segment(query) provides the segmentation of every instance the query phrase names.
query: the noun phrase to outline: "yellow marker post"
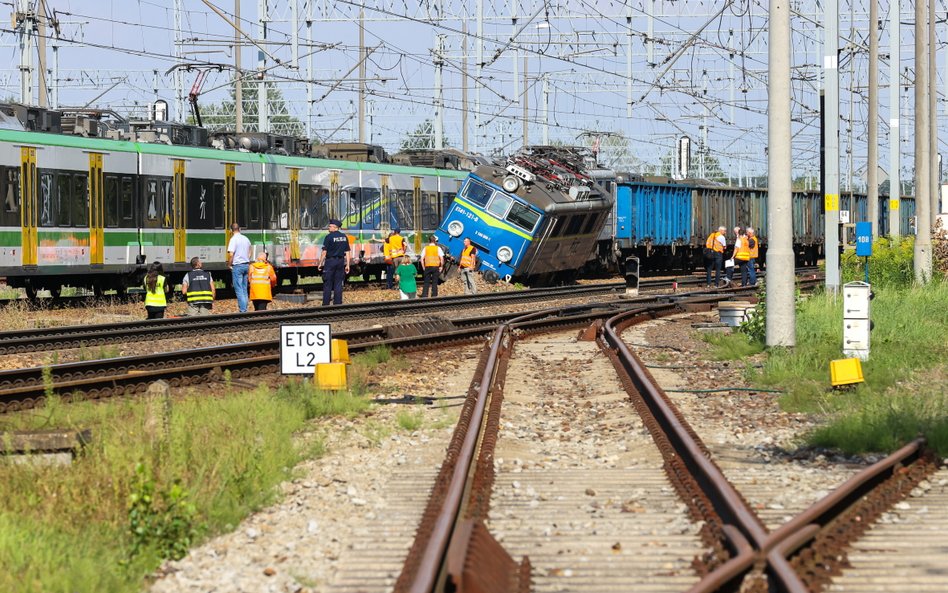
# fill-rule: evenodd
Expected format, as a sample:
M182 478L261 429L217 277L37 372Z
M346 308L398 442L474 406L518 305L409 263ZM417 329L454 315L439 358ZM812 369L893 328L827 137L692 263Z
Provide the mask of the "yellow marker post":
M343 363L348 364L351 362L348 350L347 341L340 339L331 339L331 361L335 363Z
M846 358L848 359L831 360L830 366L831 383L833 387L862 383L864 380L860 359L856 358Z
M337 362L321 363L316 365L316 381L319 389L330 391L343 390L347 388L347 371L345 363Z

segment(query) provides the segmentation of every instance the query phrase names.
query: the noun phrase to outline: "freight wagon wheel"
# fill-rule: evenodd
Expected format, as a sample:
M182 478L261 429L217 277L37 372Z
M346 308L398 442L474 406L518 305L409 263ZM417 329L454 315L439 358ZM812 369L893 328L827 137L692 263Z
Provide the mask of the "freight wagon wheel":
M24 288L26 295L29 300L35 300L37 297L37 290L31 280L26 280L24 284Z

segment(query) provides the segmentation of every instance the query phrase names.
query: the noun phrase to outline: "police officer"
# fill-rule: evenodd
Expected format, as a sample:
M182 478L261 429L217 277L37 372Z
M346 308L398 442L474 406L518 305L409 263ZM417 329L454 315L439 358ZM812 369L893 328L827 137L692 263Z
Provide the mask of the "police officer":
M347 236L340 231L341 222L337 219L331 219L328 226L329 232L324 239L319 267L323 272L323 306L329 305L331 296L334 304L342 304L343 282L350 269L350 259L349 242Z
M184 277L182 281L182 294L187 298L187 316L193 316L209 315L212 308L216 292L211 274L202 268L202 263L199 257L193 257L190 261L191 269Z

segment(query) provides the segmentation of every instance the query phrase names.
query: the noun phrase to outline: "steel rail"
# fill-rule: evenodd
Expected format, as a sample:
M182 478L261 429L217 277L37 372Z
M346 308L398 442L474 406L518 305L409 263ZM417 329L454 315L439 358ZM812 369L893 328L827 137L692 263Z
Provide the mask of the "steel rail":
M7 354L105 344L136 339L157 339L180 335L200 334L215 330L239 331L276 326L282 323L299 322L328 322L396 314L415 314L467 306L478 306L555 298L612 293L624 289L624 282L599 285L579 286L463 296L441 297L429 300L392 301L343 305L321 308L316 307L263 311L250 314L242 313L222 314L203 317L190 317L91 325L67 326L37 330L16 330L0 332L0 354Z
M762 523L740 494L726 478L718 466L712 461L688 424L678 413L662 389L655 384L647 370L621 339L621 331L630 324L635 314L631 312L623 312L607 320L603 329L602 338L607 346L614 351L618 362L625 371L674 449L675 453L710 501L714 512L725 526L731 525L737 529L759 555L765 548L768 534ZM767 565L779 590L796 593L804 593L806 589L802 581L785 558L775 558ZM732 572L741 566L735 562L727 568Z

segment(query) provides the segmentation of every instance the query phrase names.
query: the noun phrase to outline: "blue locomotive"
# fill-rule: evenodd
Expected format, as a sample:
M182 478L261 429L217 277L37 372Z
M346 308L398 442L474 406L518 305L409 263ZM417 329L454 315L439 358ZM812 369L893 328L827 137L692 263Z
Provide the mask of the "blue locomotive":
M459 260L464 238L469 238L477 248L483 277L489 282L515 281L533 285L546 285L572 282L593 251L612 208L613 200L575 159L538 155L527 150L508 158L505 167L486 165L478 166L463 183L435 234L439 242L452 259Z

